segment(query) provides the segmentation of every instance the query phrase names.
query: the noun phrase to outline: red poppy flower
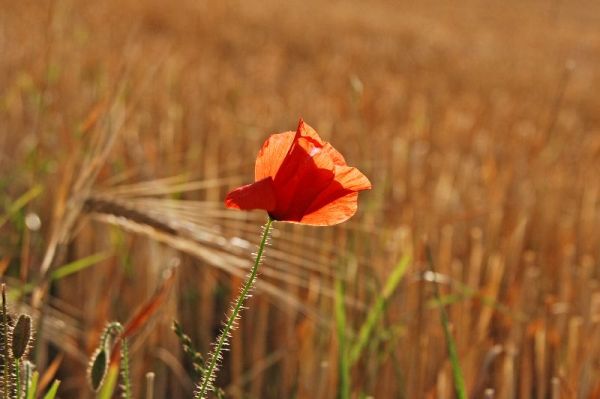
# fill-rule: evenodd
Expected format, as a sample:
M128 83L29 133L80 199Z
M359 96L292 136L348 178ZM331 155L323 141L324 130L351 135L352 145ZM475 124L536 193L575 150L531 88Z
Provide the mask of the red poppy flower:
M255 183L236 188L227 195L225 203L228 208L245 210L265 209L274 220L313 225L334 225L349 219L357 210L358 191L371 189L371 183L358 169L347 166L343 156L328 143L323 141L314 129L300 119L296 132L291 131L270 136L263 145L257 156L255 167Z

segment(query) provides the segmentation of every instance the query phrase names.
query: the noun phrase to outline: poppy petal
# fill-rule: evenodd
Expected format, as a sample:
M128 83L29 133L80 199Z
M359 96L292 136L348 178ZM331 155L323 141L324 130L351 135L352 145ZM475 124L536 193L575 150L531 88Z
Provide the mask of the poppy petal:
M275 177L291 147L294 140L295 132L291 131L271 135L264 143L257 156L255 167L255 181L258 181L268 177Z
M335 149L331 144L327 143L323 146L323 151L327 152L330 156L334 163L335 164L341 166L345 166L347 165L345 160L342 154Z
M255 183L237 188L228 194L225 202L227 207L241 210L264 209L276 220L315 225L330 225L340 223L351 217L357 210L358 191L371 189L371 183L358 169L347 166L344 156L328 143L322 140L313 128L300 119L296 131L274 134L266 140L257 156L255 168Z
M343 166L335 166L335 180L343 186L344 188L353 190L354 191L359 191L371 189L372 185L368 178L355 167Z
M262 180L235 189L227 194L225 201L226 208L245 210L262 209L269 211L274 209L276 205L276 200L272 177L268 177Z
M323 147L311 138L305 137L298 137L293 143L288 153L274 178L275 187L285 184L290 181L302 170L310 166L332 170L334 165L327 153L323 152Z
M321 146L325 145L325 143L320 137L316 131L311 126L304 122L302 118L300 118L299 121L295 136L295 140L301 137L305 137L310 139L314 141Z
M300 137L294 144L290 153L286 158L274 180L277 199L277 206L273 214L279 220L299 220L310 205L323 189L327 188L335 177L334 170L335 166L329 154L323 151L321 147L310 138Z
M341 223L347 220L355 214L357 210L358 196L358 192L353 192L349 191L347 194L342 196L311 213L304 215L299 223L316 226L329 226Z
M341 198L346 196L350 193L371 189L371 182L359 170L353 167L343 166L335 166L334 170L335 176L334 180L325 188L323 188L317 197L315 197L309 207L304 210L307 215L318 211Z

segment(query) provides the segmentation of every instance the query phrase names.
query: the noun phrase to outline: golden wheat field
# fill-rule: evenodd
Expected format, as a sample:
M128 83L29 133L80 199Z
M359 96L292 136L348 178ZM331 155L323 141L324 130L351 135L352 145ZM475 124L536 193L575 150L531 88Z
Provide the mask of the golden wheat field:
M370 398L455 398L454 378L440 315L446 311L469 398L600 399L600 2L589 0L427 1L293 0L285 1L128 0L7 0L0 1L0 269L10 312L31 314L35 338L28 351L45 391L59 379L57 398L111 398L112 393L94 394L85 373L108 321L119 321L127 331L134 398L191 398L198 379L189 345L206 357L251 266L266 213L227 210L222 202L230 189L253 180L255 156L268 134L293 130L301 116L371 180L374 189L360 193L358 213L348 222L327 228L277 222L254 290L222 361L216 382L227 398L365 399ZM172 328L175 319L190 339L186 347ZM3 384L2 399L14 397Z

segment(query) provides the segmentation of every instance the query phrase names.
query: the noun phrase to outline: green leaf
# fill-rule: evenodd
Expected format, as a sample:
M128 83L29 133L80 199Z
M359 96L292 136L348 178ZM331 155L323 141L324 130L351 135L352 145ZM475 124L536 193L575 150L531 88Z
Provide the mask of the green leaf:
M112 252L100 252L74 261L57 268L51 274L51 280L58 280L82 270L102 261L107 259L112 256Z
M526 316L524 313L514 310L491 297L483 295L480 291L458 281L452 281L452 287L459 292L453 294L443 295L437 298L427 301L427 307L432 309L457 303L475 298L479 299L483 305L490 307L499 312L511 318L521 321L526 321Z
M40 185L36 185L29 190L12 203L8 209L5 215L0 217L0 227L2 227L10 218L13 215L28 204L32 200L43 192L43 187Z
M350 350L349 359L351 365L355 364L359 359L362 353L369 341L377 324L383 315L389 299L395 291L405 274L411 259L409 255L401 258L388 278L382 291L369 311L366 319L359 331L357 340Z
M444 332L445 340L448 353L450 360L454 385L456 396L459 399L468 399L466 386L455 340L450 330L450 322L448 314L444 306L439 306L441 324ZM435 273L434 261L431 249L427 244L425 251L430 271ZM440 291L436 281L433 285L434 291L434 296L439 303L441 299Z
M345 294L343 285L340 279L336 279L335 286L335 316L338 341L340 387L339 398L342 399L349 399L351 394L350 377L350 364L348 360L348 354L346 336L346 319L344 301Z
M111 399L114 393L117 383L119 375L119 367L110 366L108 373L100 391L98 395L97 394L97 399Z
M53 399L55 398L60 384L60 380L55 380L52 385L50 389L49 389L44 397L44 399Z
M113 255L112 252L106 251L88 256L74 261L59 267L54 270L50 275L51 280L58 280L66 277L98 263L109 258ZM26 294L31 292L36 285L29 283L23 285L17 290L19 294ZM14 291L12 295L18 295Z
M27 386L26 391L26 399L33 399L36 397L39 374L37 371L34 371L32 375L31 379Z

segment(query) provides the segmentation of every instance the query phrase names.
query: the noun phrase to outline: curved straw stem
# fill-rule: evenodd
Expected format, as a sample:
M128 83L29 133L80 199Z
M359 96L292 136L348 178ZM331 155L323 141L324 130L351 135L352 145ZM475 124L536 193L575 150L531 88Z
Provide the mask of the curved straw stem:
M216 370L217 364L221 358L221 354L224 346L233 328L245 301L247 300L256 280L259 265L267 242L273 220L269 217L264 227L261 241L259 245L254 264L248 277L242 288L241 292L233 307L230 315L220 335L210 358L210 362L207 367L203 370L203 375L199 386L194 397L196 399L205 399L207 391L214 390L213 383L216 377Z

